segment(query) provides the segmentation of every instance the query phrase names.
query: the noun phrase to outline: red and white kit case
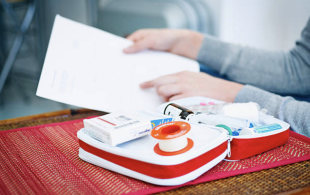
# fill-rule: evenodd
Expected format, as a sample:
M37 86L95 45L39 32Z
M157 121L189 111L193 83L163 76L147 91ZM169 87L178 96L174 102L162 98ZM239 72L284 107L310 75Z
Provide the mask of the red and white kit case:
M206 125L191 124L191 130L186 136L194 141L194 145L190 150L181 154L169 156L163 156L154 152L154 147L159 141L148 135L116 146L111 146L102 142L98 141L87 134L86 130L82 129L77 133L80 145L79 154L80 158L90 163L140 180L159 185L179 185L195 179L213 167L225 158L231 160L238 160L258 154L284 144L288 140L289 134L289 124L267 115L263 119L265 124L272 124L277 123L281 125L281 129L262 134L253 135L233 136L227 135L227 131L221 128L212 128Z

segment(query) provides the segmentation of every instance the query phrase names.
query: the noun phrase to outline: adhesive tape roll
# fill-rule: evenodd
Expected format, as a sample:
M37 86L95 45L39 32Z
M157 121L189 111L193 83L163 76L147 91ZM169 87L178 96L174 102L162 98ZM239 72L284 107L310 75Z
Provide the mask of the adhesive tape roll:
M178 151L185 148L186 147L188 143L187 138L184 134L183 136L174 139L168 140L159 140L159 147L162 151L169 152L173 152Z
M182 153L189 150L193 146L193 142L191 139L187 138L186 134L190 131L191 127L188 123L179 121L175 121L177 122L173 122L165 123L154 128L151 133L151 136L155 138L159 141L157 145L155 146L154 150L157 154L164 155L174 155Z

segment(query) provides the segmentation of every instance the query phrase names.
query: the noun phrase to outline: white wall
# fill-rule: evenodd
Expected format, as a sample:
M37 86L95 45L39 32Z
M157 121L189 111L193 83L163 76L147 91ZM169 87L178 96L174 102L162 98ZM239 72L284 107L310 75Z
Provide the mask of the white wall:
M291 48L295 45L295 40L299 38L300 34L310 15L310 0L261 0L222 0L221 14L220 19L219 35L221 39L231 42L261 48L274 50L275 49L282 49L286 50Z

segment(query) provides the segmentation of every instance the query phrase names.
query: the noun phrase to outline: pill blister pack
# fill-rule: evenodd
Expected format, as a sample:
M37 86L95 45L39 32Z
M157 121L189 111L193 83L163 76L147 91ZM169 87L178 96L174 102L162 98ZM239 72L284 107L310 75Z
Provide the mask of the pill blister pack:
M215 104L212 102L208 102L210 103L201 103L198 105L190 105L186 106L186 108L192 111L196 114L202 114L200 113L209 114L217 114L219 109L220 107L221 109L222 104Z

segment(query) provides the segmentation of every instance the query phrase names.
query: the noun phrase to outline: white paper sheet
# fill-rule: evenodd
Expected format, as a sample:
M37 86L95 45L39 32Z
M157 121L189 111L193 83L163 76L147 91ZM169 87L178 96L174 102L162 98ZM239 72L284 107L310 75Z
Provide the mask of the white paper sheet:
M133 43L129 40L116 36L98 29L81 24L62 17L58 15L56 17L40 80L37 91L38 96L76 106L98 110L111 112L124 109L138 109L150 111L154 111L164 101L156 93L154 89L150 89L144 90L140 89L139 84L145 81L153 79L163 75L171 74L185 70L197 72L199 69L198 62L165 52L151 51L145 51L134 54L124 54L122 50Z

